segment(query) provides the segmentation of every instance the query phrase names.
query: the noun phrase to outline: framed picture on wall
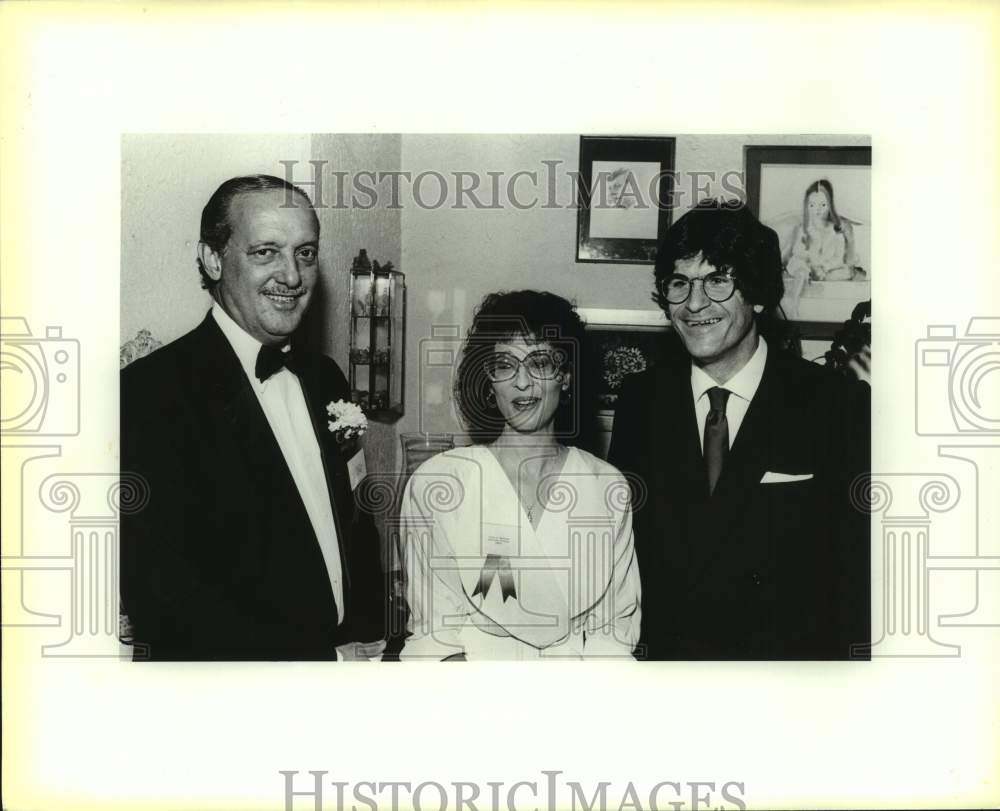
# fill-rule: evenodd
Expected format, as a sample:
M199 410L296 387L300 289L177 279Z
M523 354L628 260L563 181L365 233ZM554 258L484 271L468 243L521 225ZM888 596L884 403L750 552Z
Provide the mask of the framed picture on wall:
M584 372L596 382L598 441L597 451L606 458L611 436L616 406L623 385L627 377L654 367L663 359L668 343L667 339L668 323L662 310L642 310L579 308L578 312L584 321L589 344L588 348L592 366Z
M598 367L590 372L598 382L597 391L599 411L614 411L623 381L628 375L643 371L656 365L662 354L662 341L668 327L665 315L661 310L619 310L582 308L578 311L584 321L588 337L591 342L591 356Z
M670 225L673 182L675 139L671 137L582 136L580 142L578 205L577 262L650 264L654 261L658 238Z
M839 324L848 319L857 303L871 299L871 148L830 146L746 146L745 155L747 204L760 220L778 233L786 288L781 306L789 320L808 323L807 333L817 333L817 324Z

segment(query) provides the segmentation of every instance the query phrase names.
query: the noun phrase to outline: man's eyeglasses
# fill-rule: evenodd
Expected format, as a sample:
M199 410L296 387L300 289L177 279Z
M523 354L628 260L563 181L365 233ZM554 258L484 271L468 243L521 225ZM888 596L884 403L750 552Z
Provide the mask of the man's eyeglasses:
M538 380L550 380L555 378L561 373L565 358L565 354L559 351L539 350L529 354L521 359L509 353L494 353L484 364L484 371L491 382L502 382L512 379L516 376L521 365L525 367L529 375Z
M692 279L678 274L674 274L661 280L659 284L660 292L668 303L676 305L686 302L691 295L695 282L701 282L706 296L713 302L721 303L731 298L735 290L735 280L731 270L713 272L701 277Z

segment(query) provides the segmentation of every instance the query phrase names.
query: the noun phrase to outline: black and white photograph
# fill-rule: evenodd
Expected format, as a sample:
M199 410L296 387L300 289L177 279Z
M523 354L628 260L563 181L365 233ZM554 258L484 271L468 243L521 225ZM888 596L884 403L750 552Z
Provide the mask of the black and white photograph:
M851 503L852 488L870 472L869 339L838 370L802 357L781 309L788 272L780 236L737 199L689 198L657 240L653 267L602 271L585 282L570 262L552 267L550 242L573 227L573 136L379 135L178 135L123 136L122 279L122 471L146 481L152 497L121 521L121 621L137 660L536 660L541 658L667 660L852 660L870 656L869 522ZM389 185L411 177L472 178L486 184L503 156L509 177L548 168L544 182L517 186L518 205L469 211L461 187L445 184L433 199L403 181L396 209ZM671 136L643 141L740 154L750 147L739 136ZM450 436L449 448L413 467L402 456L408 432ZM519 235L493 252L490 271L468 277L480 231ZM405 406L431 365L441 379L436 410L424 395L416 414ZM623 272L633 273L630 297L647 308L607 310ZM434 361L427 343L448 326L457 340ZM419 233L458 229L467 236L420 245ZM179 162L205 167L197 183L171 169ZM150 212L158 212L157 238L137 239ZM720 179L738 174L740 167L722 163L702 173ZM162 273L150 252L171 257L177 273ZM740 532L740 555L721 555ZM452 301L432 310L444 289Z

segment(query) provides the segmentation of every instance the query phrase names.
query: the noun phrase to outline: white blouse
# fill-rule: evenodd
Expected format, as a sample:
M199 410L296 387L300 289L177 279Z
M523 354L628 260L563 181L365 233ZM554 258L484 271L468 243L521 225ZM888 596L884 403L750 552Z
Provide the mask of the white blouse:
M533 528L506 473L487 446L470 446L437 455L419 467L408 482L400 515L410 619L402 660L440 659L463 652L467 659L513 660L547 658L630 657L640 635L640 582L634 553L629 485L616 468L585 452L571 447L561 471L540 483L548 502L537 528Z

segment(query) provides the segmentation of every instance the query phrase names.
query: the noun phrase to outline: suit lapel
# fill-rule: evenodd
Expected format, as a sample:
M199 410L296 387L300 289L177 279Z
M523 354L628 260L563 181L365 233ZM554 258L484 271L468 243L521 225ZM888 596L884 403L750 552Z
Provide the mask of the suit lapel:
M775 353L773 349L768 355L761 381L748 409L726 461L720 478L712 498L720 504L725 504L729 515L739 514L733 510L746 499L752 488L758 484L766 468L775 441L775 425L779 422L780 394L776 381L777 375Z
M664 458L669 459L676 496L687 503L704 501L708 497L707 472L701 448L701 439L691 388L691 358L675 335L665 358L665 374L660 377L661 388L657 394L661 402L669 404L670 425L664 427L669 437L669 451Z
M636 544L644 548L647 559L659 561L647 566L647 571L677 572L690 570L702 551L681 539L698 537L695 529L707 506L707 476L700 446L690 383L690 362L685 355L683 361L667 364L656 379L657 383L649 405L651 418L647 424L658 426L658 436L650 449L647 471L650 480L647 484L649 493L658 495L657 500L646 505L645 510L659 517L644 524L645 537L641 538L637 530Z
M753 548L756 536L750 527L746 526L747 501L754 497L772 450L776 422L777 390L774 352L770 352L766 363L764 373L727 458L720 478L712 495L706 499L702 522L703 554L698 556L699 564L692 569L692 579L699 579L709 571L719 572L718 564L723 556L730 565L747 556L755 556L759 550Z
M294 492L294 500L302 503L286 462L257 397L248 381L236 354L210 314L201 325L203 351L198 360L203 366L200 375L201 379L211 381L207 390L213 405L206 417L220 420L226 427L251 471L274 470L284 474L274 478L288 483L287 493L270 495L283 495L287 498Z
M340 553L345 602L350 588L350 560L349 525L353 509L353 500L347 476L345 461L333 435L328 430L328 416L325 406L334 399L323 393L330 388L323 378L321 365L310 361L300 375L300 380L320 450L329 499L336 529Z
M253 537L244 539L245 543L269 544L281 543L292 571L309 571L313 583L309 588L316 616L336 615L336 605L320 547L303 501L273 431L234 351L210 314L200 326L203 351L196 361L203 365L199 372L202 380L210 381L206 391L209 401L206 418L220 422L219 436L232 437L231 453L244 462L240 467L234 460L232 466L242 468L252 490L239 494L253 503L271 505L259 532ZM280 521L280 525L267 525L270 519Z
M670 486L669 492L682 499L702 498L707 496L707 474L701 450L698 429L690 383L690 366L688 362L660 376L654 402L666 404L664 411L670 418L662 421L662 452L660 458L666 461L663 468Z

